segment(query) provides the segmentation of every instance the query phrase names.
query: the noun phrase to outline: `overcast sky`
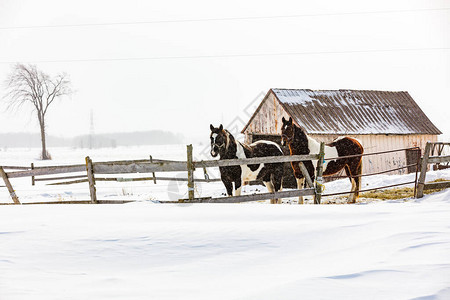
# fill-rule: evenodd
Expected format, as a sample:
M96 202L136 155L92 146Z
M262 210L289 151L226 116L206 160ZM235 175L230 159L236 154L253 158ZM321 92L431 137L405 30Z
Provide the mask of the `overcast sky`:
M4 81L14 62L30 62L49 73L68 72L76 92L71 98L55 104L49 111L48 134L66 136L89 133L90 110L94 113L95 132L100 133L163 129L182 133L189 138L204 135L207 142L210 123L227 125L237 118L245 122L263 94L270 88L397 90L408 91L437 127L450 136L450 0L306 1L208 1L38 1L0 0L0 81ZM4 111L3 104L0 108L0 132L39 132L37 123L26 110L13 114Z

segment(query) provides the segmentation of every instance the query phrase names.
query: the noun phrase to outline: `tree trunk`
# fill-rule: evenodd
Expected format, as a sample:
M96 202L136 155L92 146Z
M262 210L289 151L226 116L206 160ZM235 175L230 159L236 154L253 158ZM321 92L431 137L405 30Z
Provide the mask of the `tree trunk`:
M41 158L42 160L46 160L50 159L46 147L46 143L45 126L44 117L38 114L39 121L41 134L41 138L42 150Z

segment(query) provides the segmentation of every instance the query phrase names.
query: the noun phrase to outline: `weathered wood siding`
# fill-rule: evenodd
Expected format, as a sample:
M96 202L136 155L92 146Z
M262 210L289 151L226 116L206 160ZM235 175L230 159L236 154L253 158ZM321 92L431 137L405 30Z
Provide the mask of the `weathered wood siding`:
M289 118L288 114L278 102L273 93L269 93L260 106L258 112L254 117L249 125L245 131L246 141L251 141L249 134L253 133L274 134L281 134L281 129L282 117Z
M414 147L420 147L423 154L423 152L427 141L433 142L437 141L437 135L348 135L360 140L364 148L364 153L371 153L384 151ZM401 151L399 152L389 153L371 156L365 156L363 159L363 171L365 174L384 171L384 170L393 169L406 166L406 151ZM339 136L333 135L310 135L319 141L330 142ZM389 174L403 174L407 173L407 169L392 172Z
M289 118L288 114L278 102L273 94L269 93L259 108L258 112L253 118L245 131L246 141L248 142L252 140L250 134L255 133L260 134L281 135L281 123L282 117ZM376 134L372 135L348 135L360 140L364 148L365 153L369 153L413 147L419 146L423 152L427 141L433 142L437 142L437 135L395 135ZM380 155L363 157L363 172L367 174L406 166L406 151L390 153ZM319 141L330 142L339 136L337 135L309 135ZM405 169L393 172L390 174L403 174L408 171Z

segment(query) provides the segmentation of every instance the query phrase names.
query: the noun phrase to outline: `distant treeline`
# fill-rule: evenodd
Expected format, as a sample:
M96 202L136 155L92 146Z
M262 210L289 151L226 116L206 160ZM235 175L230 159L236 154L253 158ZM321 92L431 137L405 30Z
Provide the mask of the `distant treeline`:
M123 133L118 133L98 134L77 136L73 138L64 138L52 136L47 136L47 145L50 147L65 147L88 148L97 148L123 146L146 145L178 144L184 142L184 139L182 135L164 131L156 130L150 131L135 132ZM0 148L25 147L41 147L40 134L36 133L0 133Z

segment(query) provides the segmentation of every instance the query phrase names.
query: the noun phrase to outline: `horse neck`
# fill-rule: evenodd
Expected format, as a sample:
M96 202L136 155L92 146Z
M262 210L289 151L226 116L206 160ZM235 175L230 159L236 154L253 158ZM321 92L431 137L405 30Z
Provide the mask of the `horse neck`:
M306 133L304 133L301 129L296 126L294 128L294 137L293 141L289 144L290 154L293 155L299 155L308 154L310 153L309 144L309 138Z
M227 131L225 131L227 136L227 141L225 149L219 153L220 157L220 159L231 159L236 157L237 147L236 143L239 142L234 139L234 137Z
M240 141L236 141L243 149L244 153L247 158L249 158L253 157L253 151L252 147L247 144L239 142Z

